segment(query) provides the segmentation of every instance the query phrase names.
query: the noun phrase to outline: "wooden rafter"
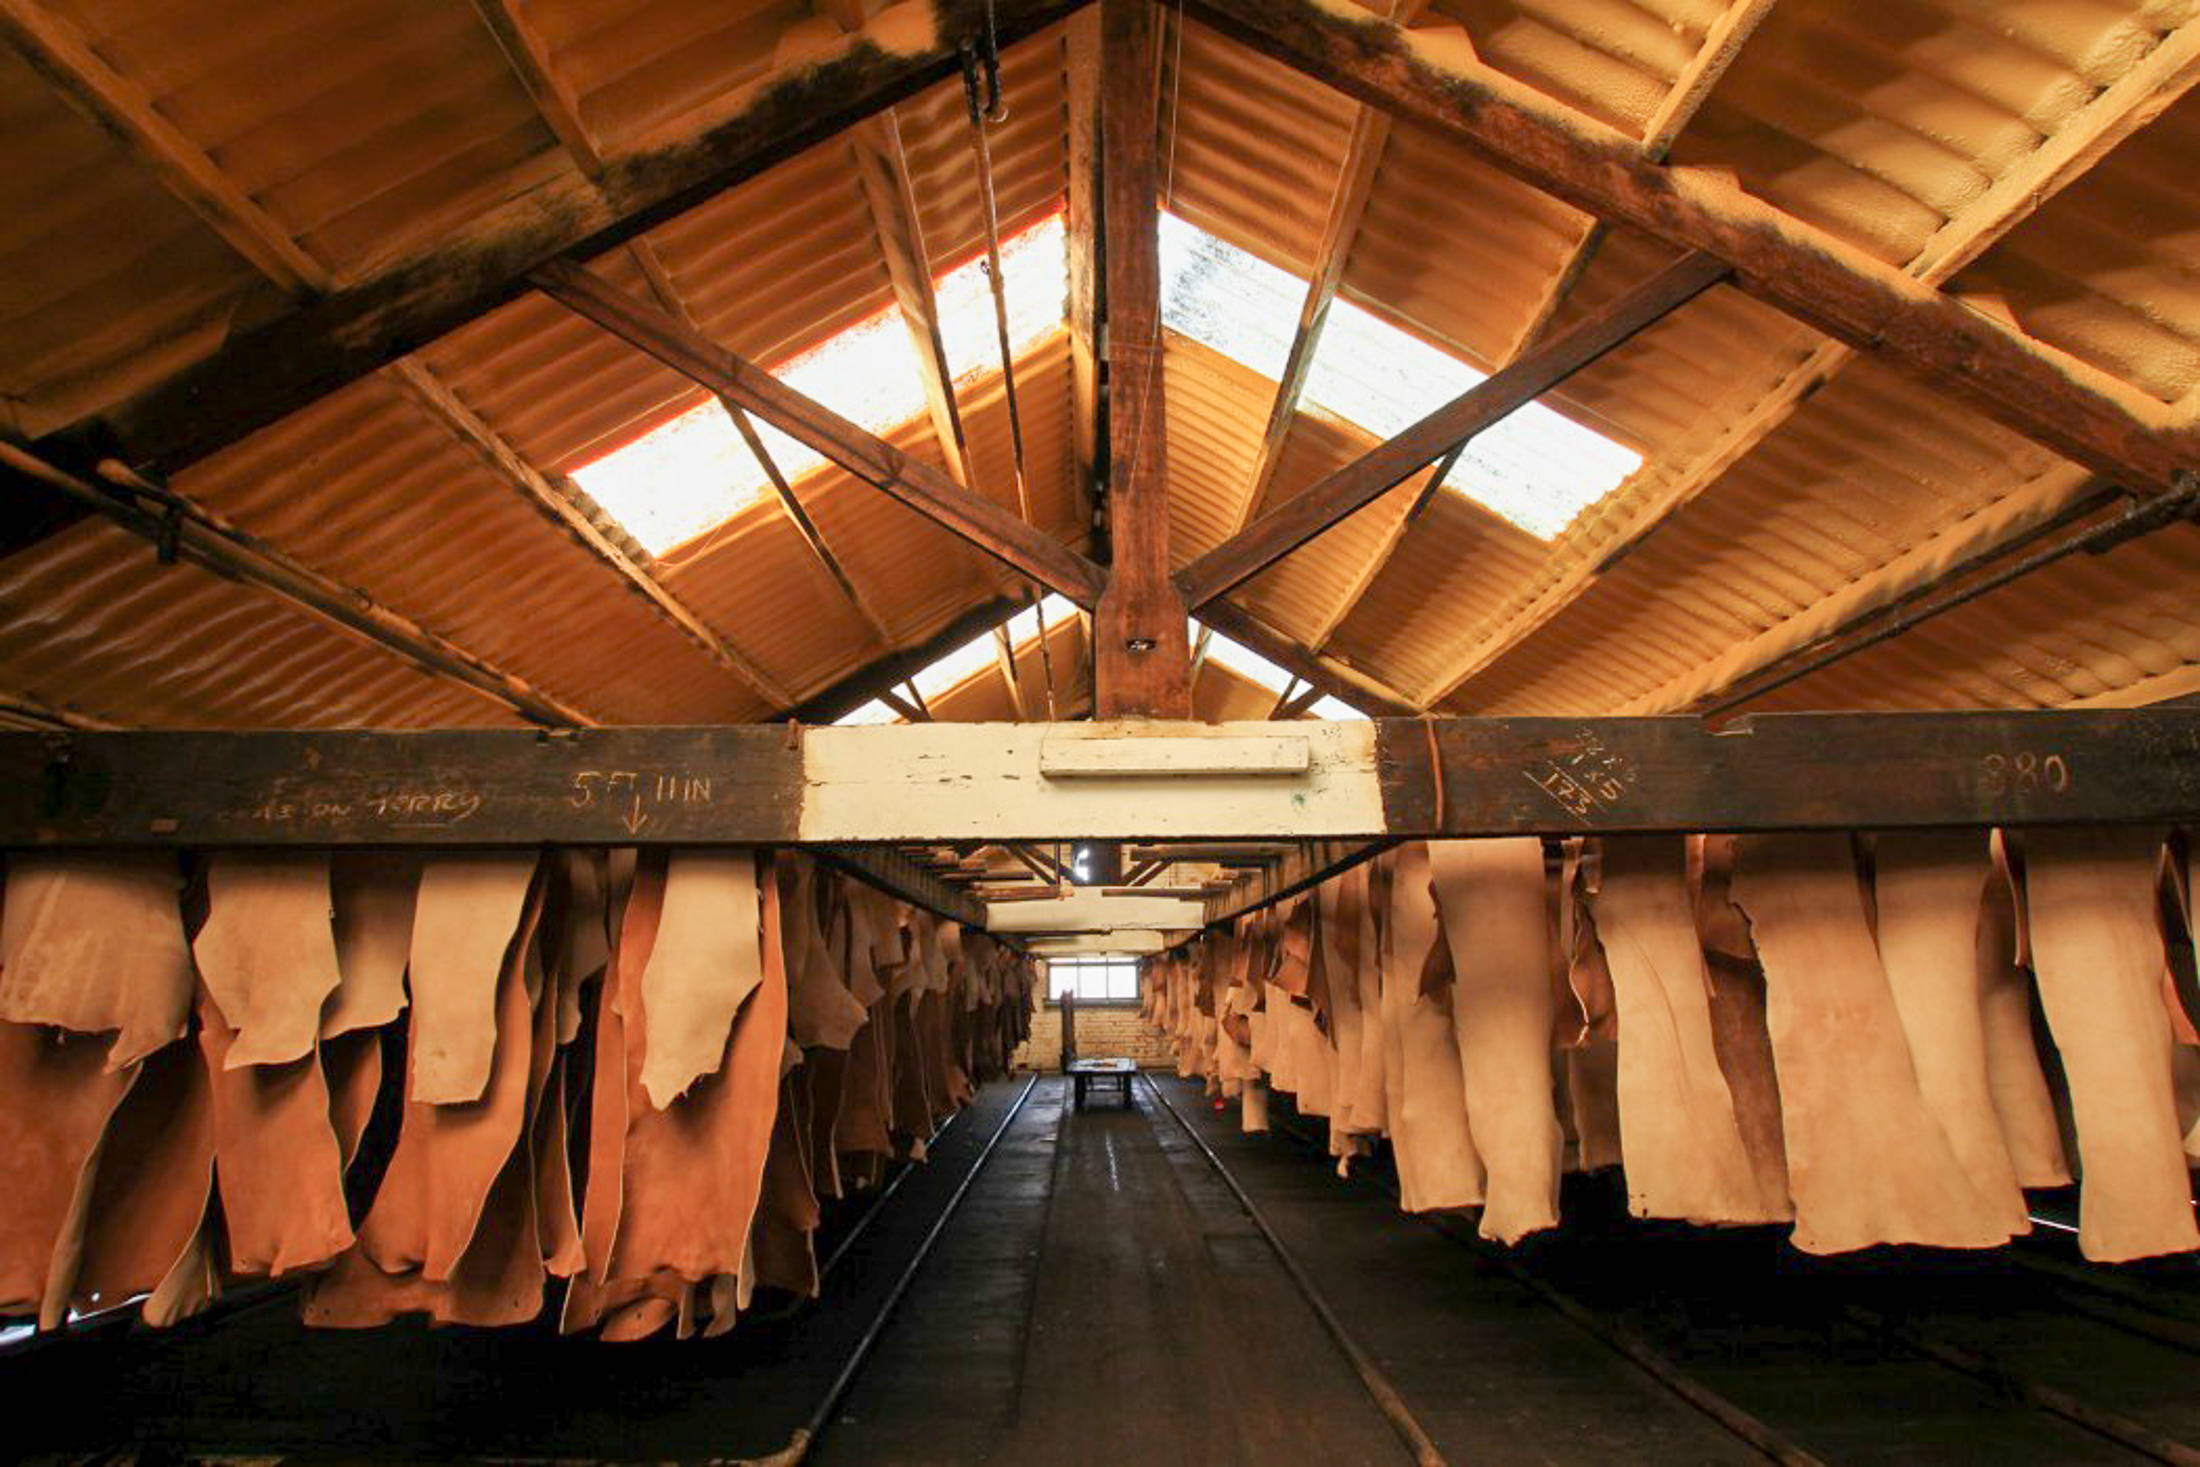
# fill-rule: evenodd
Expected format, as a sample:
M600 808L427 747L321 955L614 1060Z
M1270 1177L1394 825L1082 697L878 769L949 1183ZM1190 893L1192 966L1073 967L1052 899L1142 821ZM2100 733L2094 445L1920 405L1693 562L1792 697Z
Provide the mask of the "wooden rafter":
M561 492L419 360L406 357L387 370L390 377L420 409L486 465L489 469L601 562L719 666L733 673L777 710L792 706L793 695L750 657L720 635L641 564L591 522L569 496Z
M778 465L745 409L722 394L714 394L754 459L764 473L778 503L812 557L835 584L842 597L882 647L891 650L896 644L888 625L867 596L858 587ZM629 242L629 249L659 305L701 336L702 328L689 311L674 281L650 241L641 237Z
M1663 712L1726 707L1772 690L1773 686L1874 644L1956 604L1968 587L1983 587L1989 579L2038 566L2008 560L2020 548L2032 559L2032 543L2051 533L2076 537L2113 525L2131 509L2117 507L2115 490L2080 468L2066 465L1917 545L1873 573L1730 648L1724 655L1663 683L1631 704L1629 711ZM2186 495L2184 518L2190 518L2191 494Z
M1021 520L991 500L962 487L925 462L907 456L865 430L781 382L760 367L711 341L671 314L635 298L586 269L556 261L533 276L539 287L570 309L709 390L735 403L1018 572L1083 605L1099 595L1103 573L1084 557Z
M1326 321L1347 264L1387 146L1391 123L1386 113L1365 104L1356 110L1343 161L1332 191L1308 284L1249 480L1247 494L1229 531L1233 534L1260 512L1282 455ZM1398 0L1389 9L1395 23L1409 26L1427 7L1429 0Z
M335 284L334 274L235 182L206 152L163 115L143 86L111 67L76 26L37 0L0 0L0 34L41 74L116 139L172 193L273 283L294 294L324 292Z
M993 630L996 665L1017 721L1029 721L1029 714L1023 692L1013 642L1006 624ZM1047 634L1043 626L1040 633L1042 638Z
M548 725L589 726L600 721L379 603L363 589L336 581L233 526L187 498L121 469L126 484L107 484L71 475L0 439L0 464L57 490L163 550L214 573L250 584L305 612L437 676L456 682L531 720Z
M954 371L948 359L934 291L930 262L898 121L891 108L850 128L848 138L894 296L908 332L924 389L929 417L950 476L966 488L975 486L968 445L953 385Z
M1095 703L1100 716L1189 717L1189 643L1184 601L1169 574L1166 468L1167 435L1160 318L1158 111L1159 9L1147 0L1101 0L1106 334L1109 390L1109 518L1111 557L1106 588L1095 607L1093 631Z
M592 178L601 174L605 166L604 154L585 121L578 92L559 74L548 43L524 12L525 0L474 0L475 9L507 58L513 72L534 103L540 116L583 173Z
M801 724L830 724L877 698L956 649L1004 624L1029 603L1016 598L1000 595L969 609L920 642L884 655L844 677L825 690L810 697L787 715L788 721Z
M1689 255L1557 338L1306 489L1186 566L1176 579L1187 604L1196 609L1240 585L1420 471L1725 278L1728 267L1707 255Z
M1500 168L1588 212L1727 262L1741 288L1806 324L1875 355L2067 457L2151 491L2170 487L2177 471L2200 455L2200 430L2177 425L2171 409L2081 363L1747 194L1735 181L1707 170L1662 167L1641 157L1637 141L1478 63L1421 49L1398 27L1303 0L1192 0L1192 11L1248 43L1350 94L1468 147Z
M631 154L613 154L596 179L565 170L543 177L485 214L317 301L230 337L217 352L102 414L100 421L132 462L170 474L499 307L525 289L528 273L558 257L597 255L958 72L959 41L982 28L989 8L980 0L899 0L828 54L802 47L800 58L749 92L739 112ZM1005 47L1077 10L1083 0L995 0L989 9Z
M1936 232L1905 270L1933 287L1945 284L2122 141L2200 83L2200 22L2191 22L2171 32L2115 82L2100 91L2044 141L2031 157L2016 165ZM1629 515L1626 523L1595 557L1572 566L1487 633L1473 638L1433 687L1430 703L1441 703L1589 591L1601 575L1766 439L1855 356L1854 347L1832 340L1782 372L1769 389L1754 384L1747 390L1758 398L1747 410L1709 415L1727 425Z
M1416 713L1419 707L1403 694L1367 674L1333 658L1314 655L1311 650L1272 628L1226 598L1210 602L1197 613L1200 621L1222 635L1351 706L1370 713L1400 715Z

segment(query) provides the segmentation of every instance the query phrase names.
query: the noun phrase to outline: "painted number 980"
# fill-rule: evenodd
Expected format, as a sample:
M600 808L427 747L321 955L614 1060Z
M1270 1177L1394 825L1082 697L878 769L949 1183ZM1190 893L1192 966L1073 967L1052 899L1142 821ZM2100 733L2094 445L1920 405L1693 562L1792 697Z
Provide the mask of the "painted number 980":
M1988 796L2019 795L2042 793L2061 795L2071 790L2073 779L2067 760L2058 753L2040 754L2030 750L2009 755L1991 754L1982 757L1981 766L1983 790Z

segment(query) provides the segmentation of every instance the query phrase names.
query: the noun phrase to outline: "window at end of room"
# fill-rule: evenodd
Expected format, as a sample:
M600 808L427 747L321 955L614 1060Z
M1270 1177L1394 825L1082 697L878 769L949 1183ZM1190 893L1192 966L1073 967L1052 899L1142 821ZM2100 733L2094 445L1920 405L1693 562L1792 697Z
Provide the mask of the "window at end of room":
M1110 1002L1135 1002L1139 996L1140 959L1109 954L1089 957L1049 959L1047 963L1049 1000L1058 1002L1065 994L1073 995L1079 1003Z

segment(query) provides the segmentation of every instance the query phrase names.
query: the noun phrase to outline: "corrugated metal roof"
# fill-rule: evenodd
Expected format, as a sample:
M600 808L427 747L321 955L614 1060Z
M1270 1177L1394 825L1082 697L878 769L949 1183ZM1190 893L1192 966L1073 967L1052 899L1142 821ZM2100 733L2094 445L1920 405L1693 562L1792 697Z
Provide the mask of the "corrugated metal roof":
M1648 707L1788 633L1929 542L2070 466L1722 287L1563 385L1551 404L1647 455L1636 477L1547 545L1442 492L1401 533L1406 488L1243 588L1251 611L1415 698L1498 712ZM1723 0L1445 0L1403 10L1422 33L1630 134L1675 119L1674 164L1730 171L1745 189L1897 266L1981 253L1950 288L2155 400L2193 404L2200 384L2200 98L2184 99L2053 198L2018 189L2058 137L2083 136L2199 8L2192 1L1780 0L1704 95L1677 89L1729 11ZM335 279L418 255L578 165L478 11L463 0L351 0L305 8L190 0L42 0L302 261ZM766 705L387 380L367 380L184 473L176 487L500 667L604 719L661 721L761 717ZM11 53L0 56L0 322L11 330L1 421L26 438L88 418L288 307L287 292L129 152ZM252 590L151 558L119 532L79 527L1 561L0 688L121 722L481 722L502 712ZM1627 229L1605 232L1583 267L1589 220L1430 136L1400 127L1383 144L1340 282L1347 299L1485 368L1594 311L1672 257ZM1014 587L1006 571L869 487L822 468L796 486L885 635L867 623L767 498L656 569L712 631L801 698ZM1776 706L2044 703L2125 695L2194 661L2193 630L2176 603L2196 538L2181 531L2049 571L1775 695ZM652 262L705 333L757 361L780 363L893 304L892 284L849 141L834 137L648 231ZM1188 221L1303 278L1315 268L1359 105L1204 27L1167 18L1160 116L1165 203ZM595 150L616 157L732 115L769 78L838 44L847 15L784 0L699 8L666 0L517 0ZM704 399L692 385L539 296L525 293L413 358L534 470L556 477ZM1243 525L1275 384L1173 333L1165 339L1171 556L1179 566ZM989 136L1006 230L1065 206L1069 27L1052 27L1003 56L1007 117ZM981 247L976 166L959 78L896 107L920 224L935 272ZM1017 364L1034 521L1082 544L1088 507L1074 478L1070 343L1057 333ZM990 372L960 402L977 490L1014 504L1005 403ZM1270 483L1284 497L1369 444L1357 431L1301 414ZM1199 708L1260 717L1273 697L1208 677ZM625 248L591 263L628 291L652 290L641 260ZM887 435L902 452L938 462L932 424L921 418Z

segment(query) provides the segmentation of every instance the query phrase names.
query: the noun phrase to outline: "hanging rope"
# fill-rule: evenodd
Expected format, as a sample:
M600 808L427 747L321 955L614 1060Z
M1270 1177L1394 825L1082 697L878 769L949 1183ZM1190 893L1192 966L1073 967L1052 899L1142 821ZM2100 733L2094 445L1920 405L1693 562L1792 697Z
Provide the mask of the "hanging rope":
M992 0L988 0L986 27L980 42L965 42L960 49L968 119L971 126L987 252L985 266L993 300L997 342L1011 439L1013 484L1018 515L1028 523L1035 523L1028 484L1026 450L1020 411L1000 243L999 220L988 129L1003 122L1008 115L1001 88L998 43ZM1057 694L1051 650L1039 588L1027 582L1025 588L1038 628L1038 643L1048 721L1057 718Z

